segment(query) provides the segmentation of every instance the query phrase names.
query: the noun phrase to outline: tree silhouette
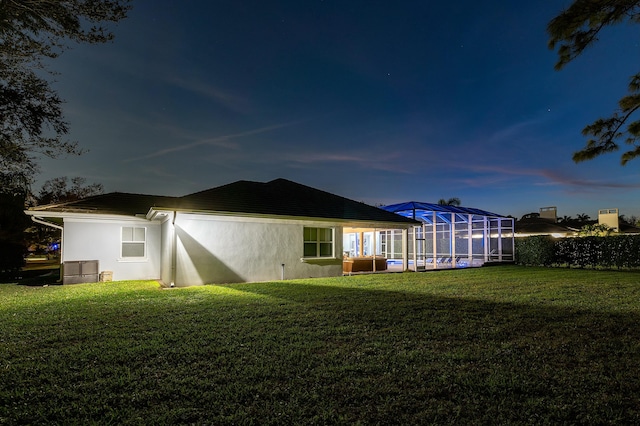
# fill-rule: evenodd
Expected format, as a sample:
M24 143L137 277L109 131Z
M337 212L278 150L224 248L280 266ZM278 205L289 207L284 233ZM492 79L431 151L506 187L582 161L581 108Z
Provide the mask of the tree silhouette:
M63 102L46 77L50 73L47 65L69 47L68 43L103 43L113 39L113 34L102 25L123 19L130 8L128 0L2 0L0 4L0 128L0 178L7 176L13 181L22 181L30 184L38 169L37 154L55 158L63 155L83 153L76 142L67 140L69 125L65 119L62 108Z
M37 204L41 205L74 201L96 195L101 195L104 191L103 185L98 183L90 184L86 184L86 179L81 177L75 177L71 179L71 186L67 177L59 177L53 179L47 180L43 185L36 199Z
M586 222L590 220L590 216L586 214L582 213L583 214L578 214L576 220L579 222Z
M640 23L640 0L574 0L570 6L549 22L547 29L549 37L548 47L552 49L558 48L558 60L554 69L559 70L576 58L587 48L595 43L601 30L608 26L625 22ZM628 88L628 95L621 98L618 103L618 108L608 118L599 118L582 130L582 134L588 138L586 146L573 154L573 161L578 162L592 159L605 153L615 152L619 149L618 141L622 140L632 148L621 155L621 164L625 166L628 161L640 156L640 119L634 119L640 110L640 73L631 76Z
M572 221L574 219L570 216L565 215L564 217L558 218L558 222L561 223L567 223Z
M461 205L461 201L460 199L456 197L452 197L447 200L445 199L440 199L437 204L441 205L454 206L459 206Z

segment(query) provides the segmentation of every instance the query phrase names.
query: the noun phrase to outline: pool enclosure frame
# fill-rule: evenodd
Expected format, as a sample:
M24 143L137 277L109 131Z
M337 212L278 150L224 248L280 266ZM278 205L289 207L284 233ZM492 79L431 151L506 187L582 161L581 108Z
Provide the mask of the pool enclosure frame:
M374 258L386 258L390 269L417 270L459 268L483 265L487 263L514 261L514 219L479 209L415 202L408 202L381 207L383 209L419 221L422 225L411 228L407 231L393 229L389 230L372 229L350 234L345 229L344 244L345 255L370 256Z

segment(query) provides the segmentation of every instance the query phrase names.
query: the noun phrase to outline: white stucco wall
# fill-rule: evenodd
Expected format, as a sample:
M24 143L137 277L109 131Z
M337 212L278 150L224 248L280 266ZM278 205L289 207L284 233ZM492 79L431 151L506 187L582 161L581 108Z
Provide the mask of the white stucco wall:
M159 223L143 220L100 220L64 218L64 261L99 260L99 271L113 271L113 280L146 279L159 279L161 274L160 261L161 230ZM121 259L121 230L123 226L146 227L146 257L139 259Z
M181 214L176 221L176 285L196 285L200 284L280 280L282 276L282 263L285 270L285 279L315 277L338 276L342 274L342 227L336 223L273 219L244 218L190 214ZM335 228L334 239L335 258L331 259L301 261L303 254L303 230L305 226Z

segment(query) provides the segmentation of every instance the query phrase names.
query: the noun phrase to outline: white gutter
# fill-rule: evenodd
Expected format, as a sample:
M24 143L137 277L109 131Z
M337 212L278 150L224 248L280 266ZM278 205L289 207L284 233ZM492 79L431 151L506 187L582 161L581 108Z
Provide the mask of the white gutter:
M329 218L306 216L299 216L251 213L192 209L186 210L175 210L171 208L151 207L145 217L149 220L154 220L159 214L163 213L169 216L176 211L183 215L191 215L217 216L220 218L228 218L228 220L234 220L238 218L245 218L258 220L262 221L266 220L283 221L281 220L297 221L301 223L307 223L310 221L336 223L346 227L388 229L407 229L420 224L412 223L366 220L335 218ZM408 219L401 216L398 218Z
M63 226L59 225L49 222L43 220L35 216L31 216L32 221L43 225L53 227L62 230L64 229Z

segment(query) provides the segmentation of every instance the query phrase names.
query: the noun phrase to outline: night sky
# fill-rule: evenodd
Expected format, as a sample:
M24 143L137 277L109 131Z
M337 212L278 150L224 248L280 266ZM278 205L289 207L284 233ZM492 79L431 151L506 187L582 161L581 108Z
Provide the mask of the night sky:
M267 181L281 177L373 205L411 201L437 202L441 198L459 197L463 205L518 217L546 206L557 206L559 216L585 213L596 219L598 208L619 208L621 214L640 216L640 159L621 167L619 152L576 165L570 157L585 144L580 130L598 117L609 115L626 92L629 77L640 69L640 25L620 25L603 32L600 42L560 72L553 69L557 54L547 48L546 23L572 2L568 0L520 1L474 1L278 0L137 0L129 18L115 26L116 40L108 45L75 46L53 62L51 68L58 72L55 87L66 101L65 110L72 127L71 137L89 152L79 157L42 161L42 172L35 186L54 176L79 176L104 185L105 190L163 195L182 195L240 180Z

